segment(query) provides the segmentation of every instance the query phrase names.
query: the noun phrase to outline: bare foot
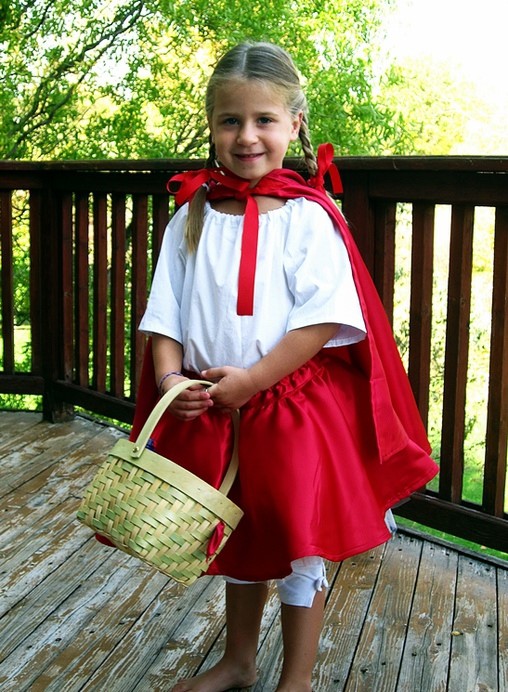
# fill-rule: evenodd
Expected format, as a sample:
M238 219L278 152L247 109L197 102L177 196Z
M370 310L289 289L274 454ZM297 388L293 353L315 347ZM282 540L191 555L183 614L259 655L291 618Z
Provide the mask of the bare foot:
M225 692L234 688L244 688L249 687L255 683L257 679L257 672L255 666L241 666L237 663L222 659L219 663L203 673L195 677L187 679L179 682L173 687L172 692Z

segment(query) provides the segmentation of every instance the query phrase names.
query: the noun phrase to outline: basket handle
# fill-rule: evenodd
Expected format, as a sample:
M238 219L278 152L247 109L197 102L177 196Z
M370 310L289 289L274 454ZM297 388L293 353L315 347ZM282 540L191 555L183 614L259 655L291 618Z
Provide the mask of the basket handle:
M141 430L136 440L135 445L132 451L132 455L135 459L140 457L148 443L150 436L164 413L170 405L179 395L183 391L197 384L201 384L206 386L210 386L214 383L204 380L185 380L171 387L159 400L151 412Z
M173 401L180 393L196 384L201 384L205 386L210 386L214 383L206 380L195 380L193 379L180 382L169 389L160 399L152 410L137 438L131 453L134 458L139 458L142 454L148 443L150 436L164 413ZM218 491L225 495L229 493L236 476L239 464L238 447L240 414L238 410L232 411L232 417L234 432L234 447L230 464Z
M224 495L228 495L237 474L239 464L238 447L239 433L240 413L238 409L232 411L232 417L234 432L234 446L229 467L218 490Z

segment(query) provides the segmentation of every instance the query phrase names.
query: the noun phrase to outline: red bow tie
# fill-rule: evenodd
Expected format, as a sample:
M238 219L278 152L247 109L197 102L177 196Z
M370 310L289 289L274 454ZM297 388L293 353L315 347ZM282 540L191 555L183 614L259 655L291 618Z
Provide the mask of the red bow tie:
M337 194L343 191L339 173L333 162L333 145L323 143L318 149L317 158L318 172L307 181L296 172L286 169L277 169L264 176L255 186L250 187L250 181L237 176L225 168L205 169L187 172L173 176L168 183L168 191L175 196L176 204L181 205L190 200L203 184L208 188L207 199L211 200L228 199L232 198L246 201L242 238L238 284L237 315L253 315L253 309L259 222L259 210L254 196L269 196L287 199L303 197L316 201L329 210L331 205L337 209L332 201L326 194L324 186L324 176L328 172L332 185L332 192Z

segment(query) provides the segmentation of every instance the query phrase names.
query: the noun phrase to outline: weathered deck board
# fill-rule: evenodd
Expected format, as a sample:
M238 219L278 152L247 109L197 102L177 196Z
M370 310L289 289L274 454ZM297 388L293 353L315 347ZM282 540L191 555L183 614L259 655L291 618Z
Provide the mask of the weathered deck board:
M497 603L498 611L498 647L499 657L498 661L499 667L499 691L508 690L508 571L497 569L497 587L498 599Z
M354 661L345 690L366 689L374 690L378 684L381 689L395 689L405 640L413 592L420 556L421 544L406 537L399 537L398 541L392 541L386 546L385 553L386 559L382 561Z
M316 689L344 689L353 664L356 650L370 605L384 551L382 547L346 561L342 564L330 591L327 604L327 614L321 639L321 651L316 669Z
M415 589L399 680L400 689L411 689L411 684L415 689L428 690L446 690L451 642L450 633L453 629L454 604L458 555L446 548L427 543L423 547L418 578Z
M495 570L491 566L476 562L466 557L460 557L459 561L455 616L452 634L452 647L450 671L450 689L493 690L498 683L497 646L497 611L496 578ZM488 666L484 664L494 652L495 656ZM463 665L464 659L468 661L467 667Z
M74 519L79 499L98 462L123 432L79 417L67 424L43 424L38 414L0 412L0 689L7 692L38 691L157 692L170 689L175 680L211 666L219 658L224 639L224 593L221 579L204 577L187 590L137 560L98 544L87 529ZM315 692L445 692L508 692L508 564L469 553L402 531L392 542L329 568L330 588L314 686ZM274 690L282 661L278 597L272 588L263 619L258 661L261 676L251 692Z

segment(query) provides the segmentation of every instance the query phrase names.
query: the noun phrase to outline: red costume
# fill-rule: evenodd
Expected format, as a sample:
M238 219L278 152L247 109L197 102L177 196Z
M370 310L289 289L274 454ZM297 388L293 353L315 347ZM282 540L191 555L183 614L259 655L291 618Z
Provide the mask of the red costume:
M175 176L169 184L181 183L175 197L179 204L189 200L202 184L208 185L208 199L233 198L247 199L242 243L242 255L239 272L238 314L251 315L256 263L257 233L257 208L252 194L286 198L305 197L325 207L347 247L368 336L361 342L338 348L323 348L312 360L268 390L256 394L241 410L239 454L241 468L229 497L244 510L244 517L219 556L212 563L208 572L252 581L284 577L291 572L290 561L315 554L335 562L377 546L391 537L384 520L385 512L431 480L439 470L431 458L426 434L380 298L339 209L323 189L323 175L329 168L333 154L331 145L323 145L318 153L319 173L307 183L298 173L283 169L271 172L255 186L223 169L205 169ZM152 438L156 450L218 487L231 453L231 420L213 407L194 421L182 423L167 412ZM135 439L158 397L150 344L145 355L131 439ZM332 164L333 182L339 176Z

